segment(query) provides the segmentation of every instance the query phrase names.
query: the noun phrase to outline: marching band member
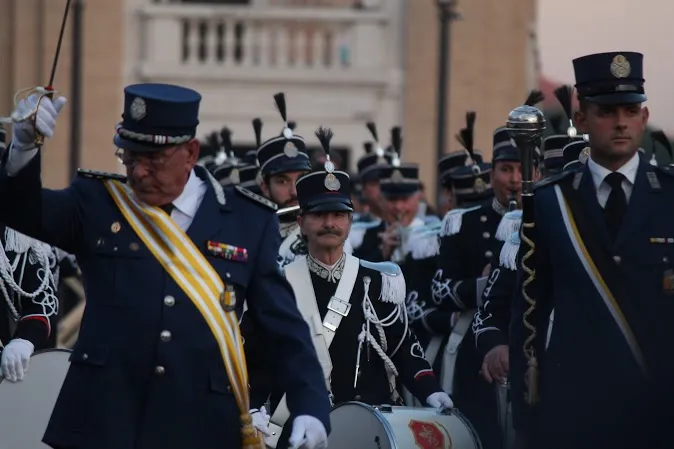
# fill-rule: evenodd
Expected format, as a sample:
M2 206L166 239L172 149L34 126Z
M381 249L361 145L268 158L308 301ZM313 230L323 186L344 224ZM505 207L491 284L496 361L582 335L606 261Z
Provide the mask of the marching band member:
M481 360L475 349L471 326L475 311L480 305L481 296L486 285L493 256L499 246L496 237L498 226L509 207L510 199L521 192L521 172L519 152L503 127L494 131L493 148L493 169L490 175L490 183L495 197L490 202L470 208L451 212L444 219L439 261L440 274L435 281L441 288L434 285L434 294L441 295L441 308L463 312L448 336L441 356L435 360L442 377L443 388L451 391L460 408L475 427L485 449L497 449L501 444L496 409L496 402L492 387L485 383L479 374ZM473 188L487 191L488 186L481 176L470 177L487 171L476 165L452 172L452 177L458 180L464 175L473 180ZM466 150L472 151L471 132L465 132ZM467 130L473 129L474 113L467 113Z
M236 315L241 312L243 297L248 301L248 312L264 335L267 356L276 360L276 375L288 394L288 406L297 416L294 431L304 438L303 448L324 448L327 442L329 403L321 371L306 323L299 314L291 289L277 268L278 223L272 208L241 187L225 191L205 169L196 165L200 144L195 138L201 96L189 88L160 84L141 84L126 87L122 120L113 139L128 176L83 171L64 191L41 188L41 153L35 142L37 132L50 138L65 99L32 96L18 104L12 145L3 161L0 176L0 218L18 230L67 251L79 259L88 299L78 340L71 357L71 364L43 440L53 448L101 449L162 448L263 448L262 436L254 430L249 413L248 382Z
M4 299L0 314L0 347L2 351L0 359L0 375L13 383L22 380L28 371L30 358L34 351L45 349L50 346L50 337L54 334L53 321L58 313L57 282L56 276L57 268L56 252L48 245L25 236L5 226L0 226L0 290ZM0 125L0 152L5 153L5 131Z
M257 158L259 162L262 179L260 186L264 196L275 203L280 208L286 208L298 205L295 183L300 176L311 171L311 162L307 153L304 138L294 133L287 119L285 94L280 93L273 95L279 112L284 122L284 127L281 135L269 139L260 145L257 150ZM302 240L296 220L297 213L287 213L279 216L281 237L282 241L279 254L279 263L282 267L293 260L297 254L306 254L306 249Z
M298 180L297 189L301 212L298 221L308 248L308 255L300 257L285 267L285 273L295 293L300 311L312 330L314 342L333 401L337 403L355 400L375 405L386 403L400 404L401 399L396 387L396 378L418 398L430 407L452 407L452 400L440 388L430 366L424 358L423 350L408 326L405 310L405 279L399 267L391 263L372 263L352 256L344 252L344 245L352 220L349 177L345 172L337 171L328 155L324 171L311 172ZM272 423L281 425L289 416L282 400L271 418ZM317 133L327 155L332 132L321 127Z
M671 430L674 364L668 355L672 345L671 318L674 313L674 262L673 229L674 175L669 168L654 167L638 149L649 119L644 88L642 53L612 52L583 56L573 61L580 108L574 115L574 125L589 136L588 146L581 154L581 167L539 183L535 191L535 251L530 267L534 272L535 298L522 296L520 287L514 299L510 344L510 377L515 423L520 442L534 448L666 448L674 444ZM549 343L545 349L549 313L554 308L555 316ZM532 340L534 354L523 354ZM540 369L540 384L535 371Z

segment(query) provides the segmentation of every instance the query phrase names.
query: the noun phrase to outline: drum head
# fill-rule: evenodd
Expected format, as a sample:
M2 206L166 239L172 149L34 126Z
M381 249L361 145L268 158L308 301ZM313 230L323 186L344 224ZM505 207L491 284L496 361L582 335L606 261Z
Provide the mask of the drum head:
M330 414L331 428L328 445L329 449L355 449L360 448L395 449L394 436L387 422L374 407L358 402L350 402L335 407Z
M21 382L12 383L0 377L0 447L8 449L44 449L49 448L41 442L62 385L70 365L69 360L71 351L56 349L36 352L31 358L28 373Z

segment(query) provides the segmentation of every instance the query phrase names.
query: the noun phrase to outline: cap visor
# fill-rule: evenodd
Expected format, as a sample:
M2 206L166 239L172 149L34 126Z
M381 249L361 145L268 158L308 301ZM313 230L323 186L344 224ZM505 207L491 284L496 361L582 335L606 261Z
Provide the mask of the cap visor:
M113 142L116 147L122 149L134 152L145 152L147 153L160 151L164 149L172 147L174 145L150 145L137 142L125 139L117 134L113 138Z
M345 203L339 202L327 202L314 205L308 205L303 208L303 213L328 212L353 212L353 207Z
M280 164L265 168L263 174L271 176L276 175L284 173L300 171L304 171L308 172L311 171L311 166L308 159L300 158L304 160L299 160L296 162L284 162Z
M587 97L583 98L589 102L601 105L610 105L633 104L642 103L648 100L645 94L635 93L612 93L610 94Z

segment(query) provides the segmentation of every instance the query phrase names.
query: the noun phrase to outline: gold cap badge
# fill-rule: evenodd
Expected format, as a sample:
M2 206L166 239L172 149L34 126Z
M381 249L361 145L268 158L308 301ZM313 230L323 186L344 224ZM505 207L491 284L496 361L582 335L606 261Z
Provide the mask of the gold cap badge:
M284 149L284 153L287 157L292 158L298 157L299 151L294 143L290 141L289 141L285 144Z
M484 180L483 179L478 177L475 181L473 186L476 192L481 194L487 190L487 186Z
M631 66L629 62L624 55L619 54L614 57L612 61L610 66L610 70L613 76L617 78L625 78L629 76L631 72Z
M117 233L119 232L121 228L121 224L118 222L113 222L111 226L111 229L112 233Z

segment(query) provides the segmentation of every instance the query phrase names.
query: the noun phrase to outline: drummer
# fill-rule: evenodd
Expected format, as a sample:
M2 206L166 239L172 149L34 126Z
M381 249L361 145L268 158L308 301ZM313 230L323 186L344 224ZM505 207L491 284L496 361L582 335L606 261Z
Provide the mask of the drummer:
M5 226L0 226L0 257L8 262L0 264L0 271L2 275L2 290L4 298L0 307L0 344L4 345L0 359L0 375L11 382L21 381L28 371L30 358L34 351L49 347L50 337L53 333L53 322L58 312L59 303L56 295L57 283L55 272L57 263L56 252L48 245L25 236ZM6 133L0 125L0 152L4 152Z
M391 262L374 263L353 257L344 252L344 244L350 230L353 209L350 197L350 181L347 173L335 170L328 156L323 171L316 171L301 177L296 184L301 211L298 222L308 248L308 255L299 257L285 268L286 277L294 290L300 311L313 330L314 343L333 402L338 403L355 400L374 405L383 404L403 404L397 386L397 379L423 403L433 407L449 408L453 406L452 400L442 389L424 355L423 349L408 326L405 305L405 280L399 267ZM290 417L281 397L282 391L273 391L272 398L275 410L271 418L272 425L284 425ZM332 132L321 127L317 134L327 155ZM285 448L285 432L276 448Z

